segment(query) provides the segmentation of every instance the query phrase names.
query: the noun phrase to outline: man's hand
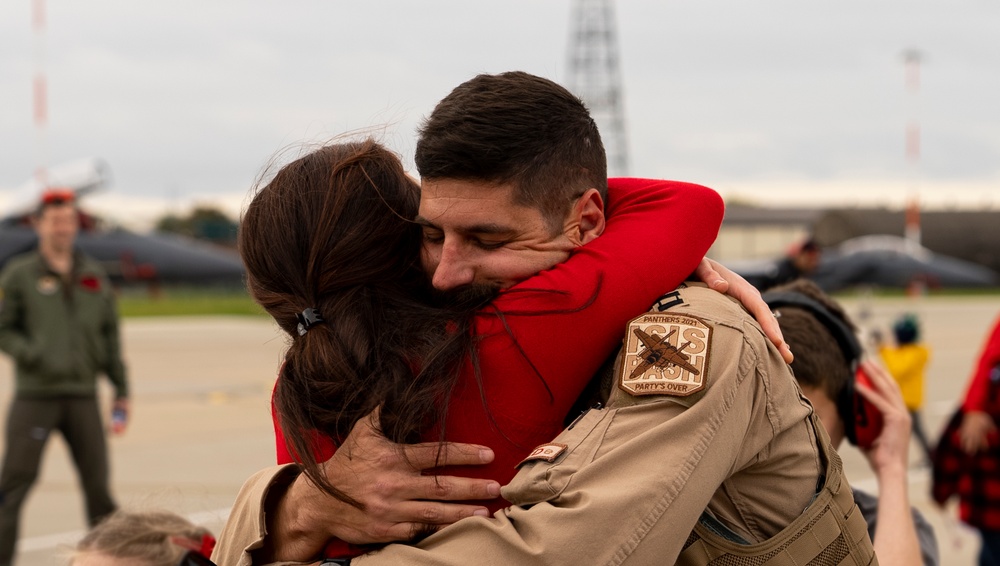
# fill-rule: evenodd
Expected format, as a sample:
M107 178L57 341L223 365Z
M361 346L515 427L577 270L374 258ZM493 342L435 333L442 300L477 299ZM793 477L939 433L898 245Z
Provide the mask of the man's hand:
M273 560L306 561L316 557L332 537L357 544L411 540L417 535L474 515L487 516L489 511L483 506L447 502L470 500L488 500L499 496L500 483L492 480L442 476L424 476L422 470L447 465L482 465L493 460L493 451L484 446L453 443L394 444L380 435L377 411L359 421L332 458L323 464L322 468L330 483L360 503L364 508L358 509L323 492L304 475L300 475L289 487L268 517L268 553Z
M872 384L871 389L860 381L855 384L857 391L882 414L883 427L881 432L865 455L878 477L890 472L905 475L908 464L908 449L910 444L912 420L903 400L899 386L884 368L870 360L865 360L861 365L863 371L868 375Z
M128 398L118 398L113 402L111 414L111 423L110 428L112 433L116 435L123 434L127 428L130 414L130 406Z
M979 411L969 411L964 414L959 431L960 442L961 448L966 454L973 455L981 450L984 451L989 448L988 435L997 429L996 425L992 418L988 413Z
M779 326L771 310L763 300L759 291L743 278L716 261L704 257L695 272L696 277L716 291L730 295L741 302L744 306L755 318L768 338L778 349L786 363L791 363L793 359L793 354L784 339Z
M862 369L871 379L872 387L856 381L856 390L882 414L883 430L870 448L864 452L876 474L879 487L878 506L878 524L873 541L874 549L880 565L912 565L921 563L921 551L909 500L907 472L911 425L911 418L907 410L899 387L885 369L871 361L862 361Z

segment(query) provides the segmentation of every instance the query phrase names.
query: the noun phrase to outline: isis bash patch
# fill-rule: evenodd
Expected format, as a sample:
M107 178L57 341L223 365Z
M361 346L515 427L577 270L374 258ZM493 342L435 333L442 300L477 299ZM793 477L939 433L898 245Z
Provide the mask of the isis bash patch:
M633 396L656 395L687 396L703 389L708 376L712 327L699 318L693 316L661 313L646 313L629 322L624 347L624 353L618 378L618 387Z
M568 448L568 445L559 443L548 443L537 447L524 459L517 465L519 466L529 461L542 460L551 463Z

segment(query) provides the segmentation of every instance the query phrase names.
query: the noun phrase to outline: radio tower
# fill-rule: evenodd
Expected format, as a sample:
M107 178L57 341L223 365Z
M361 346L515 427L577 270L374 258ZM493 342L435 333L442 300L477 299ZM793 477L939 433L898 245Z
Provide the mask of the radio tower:
M905 154L911 179L906 213L905 232L905 238L912 246L919 246L921 242L921 234L919 214L920 142L919 110L918 99L920 78L919 74L922 54L914 49L907 49L903 54L906 87L909 101L909 115L906 129L905 146Z
M47 137L46 133L48 121L47 108L47 83L45 73L45 0L33 0L33 23L35 50L35 76L33 82L33 118L35 127L36 147L36 166L35 177L39 185L44 189L48 185L47 156Z
M566 86L585 101L598 126L607 154L609 176L626 176L628 172L628 155L624 119L622 92L619 69L617 39L612 0L574 0L570 36L569 75Z

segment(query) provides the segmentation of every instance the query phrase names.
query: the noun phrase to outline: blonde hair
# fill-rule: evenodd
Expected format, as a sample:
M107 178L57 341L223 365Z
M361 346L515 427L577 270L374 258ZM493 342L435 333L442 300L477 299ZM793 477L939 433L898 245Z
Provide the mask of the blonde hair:
M201 549L205 537L212 537L209 530L195 525L175 513L163 511L152 511L136 512L119 510L109 516L87 533L78 543L70 561L84 554L96 552L119 558L130 558L140 560L151 566L175 566L188 551Z

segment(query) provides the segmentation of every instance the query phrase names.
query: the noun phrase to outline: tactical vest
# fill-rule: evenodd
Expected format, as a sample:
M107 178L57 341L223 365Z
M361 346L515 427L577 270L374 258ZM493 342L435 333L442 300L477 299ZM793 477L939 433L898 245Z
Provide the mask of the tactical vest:
M878 564L868 532L866 522L854 501L851 489L844 477L842 461L831 445L824 428L814 414L811 418L821 458L825 465L825 478L815 497L804 513L772 538L757 544L750 544L708 513L704 513L688 538L676 564L683 566L803 566L869 566Z

